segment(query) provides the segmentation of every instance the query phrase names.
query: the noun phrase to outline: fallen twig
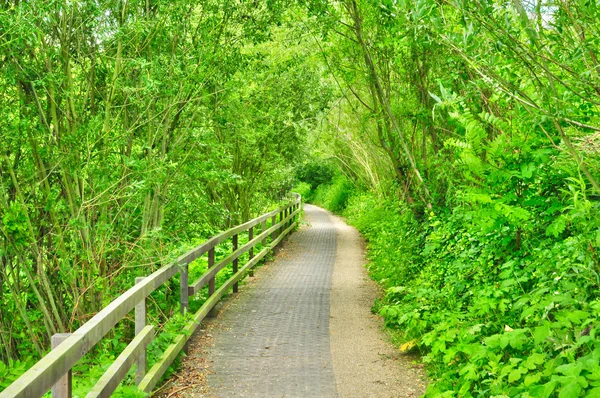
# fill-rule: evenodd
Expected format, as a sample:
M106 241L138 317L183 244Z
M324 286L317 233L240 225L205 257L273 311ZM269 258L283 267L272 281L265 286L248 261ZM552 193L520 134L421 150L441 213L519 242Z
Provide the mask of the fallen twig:
M170 393L167 397L168 398L170 398L179 392L180 392L184 390L190 388L195 387L199 384L192 384L194 385L190 385L182 387Z

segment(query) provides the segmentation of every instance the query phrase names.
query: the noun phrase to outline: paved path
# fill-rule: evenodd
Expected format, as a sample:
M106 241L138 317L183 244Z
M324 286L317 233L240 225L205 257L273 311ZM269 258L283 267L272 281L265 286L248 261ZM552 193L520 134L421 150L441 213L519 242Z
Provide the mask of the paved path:
M243 300L234 300L222 314L221 323L227 327L214 338L214 345L209 351L213 374L208 377L208 384L212 393L220 397L337 397L333 372L329 332L330 294L332 273L336 255L336 231L327 214L315 207L305 206L305 214L312 228L302 228L292 235L277 259L260 277L256 284L245 289Z
M182 368L159 396L172 398L219 397L317 397L364 398L415 397L423 393L425 388L420 371L411 366L410 359L400 355L381 331L382 321L369 311L373 301L379 294L379 288L368 277L365 270L364 243L356 230L346 225L342 220L315 206L305 205L304 210L307 223L291 236L273 261L259 268L246 285L241 286L240 293L227 298L218 317L208 321L190 341L190 354L182 361Z

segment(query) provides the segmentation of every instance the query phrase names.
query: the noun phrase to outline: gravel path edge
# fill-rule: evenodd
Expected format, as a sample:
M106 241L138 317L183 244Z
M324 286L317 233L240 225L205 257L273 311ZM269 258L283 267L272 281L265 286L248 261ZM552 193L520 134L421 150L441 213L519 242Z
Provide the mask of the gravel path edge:
M413 365L413 359L402 354L392 344L383 330L383 320L370 311L375 299L381 295L381 289L368 275L366 268L365 243L358 231L345 223L343 219L327 212L336 229L337 235L337 251L332 278L330 317L331 346L333 367L338 393L341 398L368 397L379 398L402 397L417 397L424 393L426 384L423 370Z

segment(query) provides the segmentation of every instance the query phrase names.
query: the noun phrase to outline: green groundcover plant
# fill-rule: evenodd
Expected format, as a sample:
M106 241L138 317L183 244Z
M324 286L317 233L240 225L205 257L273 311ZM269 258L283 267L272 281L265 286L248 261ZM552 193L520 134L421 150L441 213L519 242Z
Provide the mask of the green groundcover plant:
M372 194L349 188L349 181L334 180L333 184L318 187L314 202L344 215L368 239L369 273L385 288L385 295L374 307L385 319L386 325L397 333L401 348L419 350L432 378L426 396L438 397L473 396L508 397L559 397L598 396L600 392L600 344L596 337L600 315L598 260L595 253L600 246L599 235L584 228L582 218L589 217L595 209L591 203L582 203L563 214L562 226L521 223L523 229L530 227L530 238L525 238L520 249L515 251L515 240L510 237L510 217L500 208L494 216L498 225L482 226L489 216L487 206L463 204L444 214L430 213L418 220L409 209L392 202L379 199Z

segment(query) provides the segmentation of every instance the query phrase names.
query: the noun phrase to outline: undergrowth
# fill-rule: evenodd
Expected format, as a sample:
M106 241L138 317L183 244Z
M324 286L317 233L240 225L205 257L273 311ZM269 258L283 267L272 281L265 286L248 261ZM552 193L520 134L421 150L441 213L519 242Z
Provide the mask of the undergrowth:
M557 397L600 396L600 344L596 338L600 316L599 263L596 253L600 246L600 238L594 223L597 206L582 195L558 218L548 210L552 205L527 207L532 216L513 223L510 212L498 206L491 209L484 203L463 198L445 212L416 215L397 201L376 198L373 194L358 191L340 177L331 183L319 186L314 193L314 202L341 214L362 233L368 242L369 269L371 276L385 288L386 294L376 307L389 327L402 335L402 350L420 350L432 380L425 395L432 397Z

